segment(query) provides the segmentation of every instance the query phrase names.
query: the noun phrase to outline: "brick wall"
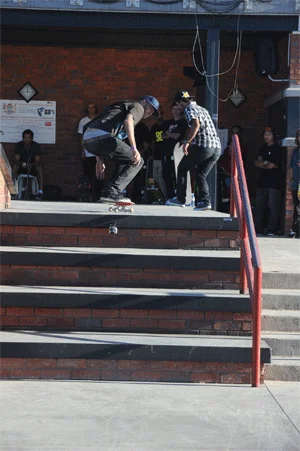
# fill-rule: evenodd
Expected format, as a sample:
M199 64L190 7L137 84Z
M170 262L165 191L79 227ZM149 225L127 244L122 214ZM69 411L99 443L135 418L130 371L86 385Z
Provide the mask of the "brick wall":
M182 66L192 65L190 50L177 50L101 48L78 48L47 46L27 46L2 44L2 66L5 70L2 76L2 98L11 99L19 98L16 92L26 81L30 81L39 92L37 99L57 101L57 145L42 145L45 184L52 184L61 186L65 195L74 196L78 177L82 171L79 155L79 147L77 137L78 120L84 115L84 108L89 101L96 101L100 108L114 101L124 98L137 98L141 95L149 93L158 97L163 107L168 111L175 92L184 88L193 92L192 81L182 75ZM267 79L256 75L252 50L242 51L238 80L239 87L247 97L247 101L238 110L229 102L220 102L219 124L228 128L237 123L243 126L250 148L255 153L261 141L260 132L266 120L266 112L262 101L279 88ZM234 81L235 71L220 77L220 98L226 97ZM228 69L234 57L234 50L221 52L220 71ZM12 162L14 144L5 144L5 149ZM286 39L279 44L281 55L286 55ZM285 56L281 56L282 68L286 67ZM198 92L199 98L203 98L204 86Z
M291 34L290 58L290 74L291 84L295 84L300 85L300 32L295 32Z
M1 169L0 170L0 209L5 209L10 207L11 201L11 196L6 183Z

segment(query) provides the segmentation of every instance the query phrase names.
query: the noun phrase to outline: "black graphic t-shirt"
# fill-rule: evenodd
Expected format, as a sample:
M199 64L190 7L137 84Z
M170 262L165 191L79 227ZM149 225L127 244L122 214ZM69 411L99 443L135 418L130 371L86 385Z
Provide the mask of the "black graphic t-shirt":
M128 114L131 113L133 117L134 121L134 125L141 121L144 115L144 109L142 105L137 102L127 100L123 101L117 102L107 107L95 118L89 122L85 125L83 130L84 132L88 129L98 129L109 132L113 137L118 137L121 139L126 139L126 134L124 124L124 122Z
M151 130L152 139L154 143L154 159L161 160L165 157L169 157L173 155L173 151L176 143L183 139L184 136L188 127L188 125L184 118L177 121L172 119L170 120L166 120L159 124L154 124ZM180 135L178 139L170 138L166 137L165 134L167 131L175 133Z
M16 144L14 152L15 155L20 155L20 161L23 162L29 162L33 163L35 161L35 157L41 155L41 149L39 144L34 141L33 140L30 147L25 147L23 141L21 141L17 143Z
M260 188L272 188L279 189L281 184L281 162L282 154L280 146L276 144L269 146L265 143L260 149L257 155L257 159L260 155L263 161L267 161L275 164L278 168L269 169L265 169L261 168L257 185Z

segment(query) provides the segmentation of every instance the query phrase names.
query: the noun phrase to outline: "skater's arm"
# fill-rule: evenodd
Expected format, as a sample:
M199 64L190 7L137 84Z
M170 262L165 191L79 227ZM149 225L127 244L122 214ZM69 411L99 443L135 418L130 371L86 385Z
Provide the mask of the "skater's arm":
M186 134L185 140L183 142L183 151L187 156L188 152L188 149L189 145L193 140L197 134L199 130L200 126L200 122L199 119L192 119L191 122L191 127L188 128Z
M96 178L102 180L104 178L105 168L104 160L98 156L96 156Z
M133 160L134 164L138 164L140 162L141 156L138 150L137 149L134 132L134 121L133 117L131 113L129 113L126 118L124 122L124 126L127 134L128 140L130 144L133 154Z

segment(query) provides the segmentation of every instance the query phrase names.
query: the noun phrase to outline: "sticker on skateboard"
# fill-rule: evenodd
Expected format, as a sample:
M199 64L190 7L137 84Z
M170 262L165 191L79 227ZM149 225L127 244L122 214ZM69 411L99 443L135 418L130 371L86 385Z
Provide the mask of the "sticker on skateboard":
M183 148L180 144L181 143L177 143L174 148L173 154L174 156L174 163L175 167L176 179L177 179L178 166L183 157L184 157ZM190 205L192 201L192 197L191 182L190 172L188 170L187 177L186 200L186 205Z
M134 210L133 205L136 205L132 202L117 202L110 206L109 208L109 212L125 212L134 213Z

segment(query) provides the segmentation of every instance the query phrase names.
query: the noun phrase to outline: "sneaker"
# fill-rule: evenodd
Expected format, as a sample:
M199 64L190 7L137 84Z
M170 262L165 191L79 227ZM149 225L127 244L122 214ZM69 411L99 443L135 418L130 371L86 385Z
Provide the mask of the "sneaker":
M119 194L121 195L113 195L105 196L101 196L99 200L100 203L106 203L113 204L119 202L131 203L131 199L123 196L123 195Z
M178 198L177 197L173 197L175 198L168 199L165 204L165 205L172 206L185 207L185 204L180 202Z
M296 233L292 230L291 229L288 235L286 236L290 238L295 238L296 237Z
M200 210L202 211L211 209L211 206L210 205L206 203L201 201L202 202L197 202L197 204L195 208L195 209Z
M42 201L43 199L43 193L40 192L36 194L38 195L35 196L35 200L37 200Z
M273 233L268 233L267 236L269 237L273 237L276 235Z

